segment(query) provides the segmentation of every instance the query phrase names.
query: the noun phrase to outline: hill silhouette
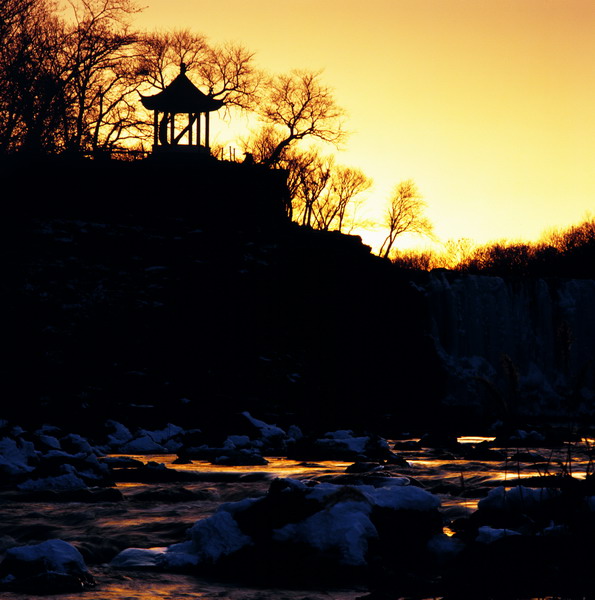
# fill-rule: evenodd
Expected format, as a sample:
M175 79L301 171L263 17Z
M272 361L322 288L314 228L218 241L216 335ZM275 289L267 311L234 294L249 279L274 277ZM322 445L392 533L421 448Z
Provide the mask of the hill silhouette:
M79 430L107 418L142 424L181 420L196 427L220 423L235 412L250 410L279 422L302 422L318 427L407 425L436 415L443 382L441 367L427 336L427 317L421 296L391 263L372 255L359 237L298 227L286 218L284 172L226 162L102 161L52 158L35 160L6 159L1 166L4 178L20 182L14 196L5 196L1 253L5 270L2 283L3 331L0 383L5 401L4 417L22 421L76 423Z

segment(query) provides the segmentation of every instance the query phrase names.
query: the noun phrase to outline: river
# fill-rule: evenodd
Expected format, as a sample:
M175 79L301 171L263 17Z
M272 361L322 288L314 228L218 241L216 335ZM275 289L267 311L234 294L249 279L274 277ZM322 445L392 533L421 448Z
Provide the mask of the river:
M0 542L4 549L16 542L20 545L56 538L71 542L82 552L97 583L96 587L82 594L64 594L53 596L55 600L170 600L195 599L264 600L268 599L303 600L350 600L367 595L367 589L282 590L248 587L234 581L216 582L187 575L136 571L121 571L110 568L108 562L118 550L128 547L162 547L184 540L185 530L198 520L211 515L223 503L264 495L274 477L333 481L338 477L345 477L345 470L351 463L329 461L302 463L281 458L269 458L269 464L262 467L223 467L200 461L185 465L172 464L176 455L136 455L131 457L146 462L155 461L178 470L188 470L201 474L201 482L147 484L123 481L116 485L125 498L123 502L80 503L16 502L8 495L0 496L2 519L0 523ZM549 448L493 448L505 456L505 460L494 460L495 456L473 459L462 459L446 449L414 448L416 440L397 442L397 453L407 459L410 467L398 467L398 472L440 497L445 533L450 534L452 521L475 511L478 500L497 484L513 483L520 477L537 477L571 471L575 477L583 477L592 467L589 456L593 441L586 440L553 450ZM8 593L2 596L8 600L24 600L30 596ZM484 438L458 438L462 444L476 444Z

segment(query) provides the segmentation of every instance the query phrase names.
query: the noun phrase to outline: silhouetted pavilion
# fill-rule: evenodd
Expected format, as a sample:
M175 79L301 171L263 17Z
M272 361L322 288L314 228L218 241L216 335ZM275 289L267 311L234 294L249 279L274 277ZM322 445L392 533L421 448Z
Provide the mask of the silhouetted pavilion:
M210 153L210 134L209 113L222 107L223 102L208 96L199 90L189 79L186 75L186 66L182 63L180 67L180 74L167 86L160 92L152 96L141 96L141 101L144 107L154 112L154 150L170 148L204 149ZM180 131L176 131L175 118L177 114L186 114L188 118L186 126ZM180 144L180 140L188 133L188 144ZM159 119L159 112L164 116ZM204 129L201 122L204 118Z

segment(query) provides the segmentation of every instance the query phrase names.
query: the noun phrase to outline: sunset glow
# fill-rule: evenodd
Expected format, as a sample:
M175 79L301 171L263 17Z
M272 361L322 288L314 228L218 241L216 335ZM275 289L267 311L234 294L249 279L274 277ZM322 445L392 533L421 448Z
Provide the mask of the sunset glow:
M414 179L428 204L428 214L441 240L471 238L480 243L498 239L536 239L547 228L564 227L582 220L595 203L595 110L595 4L590 0L373 0L367 3L353 0L222 0L216 3L199 0L146 0L146 9L135 18L135 25L146 30L186 28L205 34L211 42L236 41L256 53L257 64L268 71L282 73L294 68L323 69L323 81L335 89L337 102L347 109L350 139L336 157L340 163L360 168L376 182L368 195L367 218L380 220L390 190L402 179ZM220 138L216 142L226 144L233 141Z

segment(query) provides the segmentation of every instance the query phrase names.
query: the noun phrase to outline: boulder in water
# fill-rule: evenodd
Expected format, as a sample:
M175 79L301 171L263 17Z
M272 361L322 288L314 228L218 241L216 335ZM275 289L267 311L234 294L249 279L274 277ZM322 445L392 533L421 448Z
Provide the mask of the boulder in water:
M81 554L75 547L65 541L56 539L43 542L36 545L14 547L7 550L3 561L0 565L0 589L31 594L55 594L75 592L80 592L95 585L94 578L88 570Z

